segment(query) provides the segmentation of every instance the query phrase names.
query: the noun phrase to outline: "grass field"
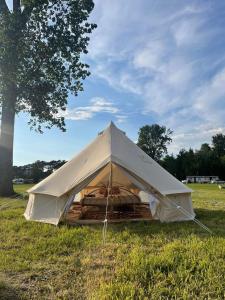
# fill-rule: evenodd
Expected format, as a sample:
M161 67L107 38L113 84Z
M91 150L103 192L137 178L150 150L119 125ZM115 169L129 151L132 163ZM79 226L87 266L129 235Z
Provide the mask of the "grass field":
M106 299L225 299L225 190L219 190L216 185L201 185L195 184L189 186L194 189L193 198L194 207L198 218L214 232L210 235L193 222L162 224L156 221L149 223L112 224L108 226L106 246L102 246L102 226L98 225L93 226L71 227L64 225L57 227L50 225L26 221L23 216L26 200L0 199L0 299ZM23 192L28 186L17 186L17 192Z

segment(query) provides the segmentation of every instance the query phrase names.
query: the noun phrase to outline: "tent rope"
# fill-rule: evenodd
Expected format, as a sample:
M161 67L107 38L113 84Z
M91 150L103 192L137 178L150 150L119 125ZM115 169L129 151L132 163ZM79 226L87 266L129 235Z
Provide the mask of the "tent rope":
M103 226L102 235L103 241L103 245L105 245L106 241L107 228L108 224L108 218L107 220L108 214L109 198L109 196L112 196L112 165L110 162L110 167L109 178L107 190L106 206L105 213L105 217L103 221Z
M25 196L25 194L19 195L21 194L17 194L8 198L12 201L5 202L1 205L0 206L0 210L10 207L10 203L11 204L15 202L20 199L21 200L23 200Z
M167 197L165 195L165 197L168 201L171 204L182 213L189 218L193 218L191 219L202 228L208 232L208 233L213 234L213 232L205 225L197 219L196 219L194 215L193 215L184 208L171 200Z
M10 202L4 203L4 204L0 206L0 210L2 210L6 208L9 208L11 206L8 204L11 204L17 201L19 199L15 199Z
M164 195L163 197L175 208L179 210L181 213L189 218L198 225L209 233L212 234L213 234L212 230L211 230L205 225L196 218L195 217L194 215L189 212L184 208L173 201L166 196ZM150 190L150 193L154 194L156 198L160 201L161 200L161 196L154 190Z

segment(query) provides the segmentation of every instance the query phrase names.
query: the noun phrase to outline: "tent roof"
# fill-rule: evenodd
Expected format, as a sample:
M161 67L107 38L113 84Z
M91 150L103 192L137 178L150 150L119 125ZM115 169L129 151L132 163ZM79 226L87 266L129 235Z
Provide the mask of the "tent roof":
M110 162L116 163L124 168L128 171L136 175L163 195L181 193L190 193L192 190L188 188L175 178L144 152L111 122L109 126L97 136L91 144L90 144L77 155L52 174L29 190L27 191L30 193L46 194L59 197L66 193L86 179L95 172L105 166Z

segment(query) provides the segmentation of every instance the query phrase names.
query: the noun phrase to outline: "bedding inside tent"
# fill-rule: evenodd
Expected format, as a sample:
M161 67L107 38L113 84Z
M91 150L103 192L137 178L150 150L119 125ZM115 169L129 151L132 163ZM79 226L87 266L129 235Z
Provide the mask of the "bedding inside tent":
M74 196L71 204L69 208L67 208L64 214L64 218L69 224L78 223L95 223L104 220L107 212L107 220L110 222L145 219L146 220L151 220L153 219L149 205L148 199L142 197L140 193L141 191L126 175L122 168L113 163L108 163L90 183Z

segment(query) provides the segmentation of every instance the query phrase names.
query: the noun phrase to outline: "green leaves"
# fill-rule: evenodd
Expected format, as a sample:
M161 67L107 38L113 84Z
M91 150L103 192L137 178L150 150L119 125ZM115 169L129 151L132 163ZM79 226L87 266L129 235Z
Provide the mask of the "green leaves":
M0 101L7 101L7 81L13 81L17 88L17 96L15 104L15 108L16 112L25 111L31 115L30 126L41 132L43 126L49 128L55 125L65 131L65 125L63 117L59 117L59 113L61 109L65 110L67 103L68 92L70 92L76 96L78 92L83 90L83 80L90 75L89 66L81 61L80 57L82 53L84 54L88 53L87 48L89 40L89 35L97 25L86 22L94 6L93 0L54 0L50 1L42 0L26 0L22 2L22 10L15 13L0 15Z
M164 153L167 153L167 145L173 140L169 137L172 133L172 131L164 126L161 126L157 124L152 124L154 125L146 125L141 128L140 129L138 135L139 133L138 141L137 145L152 158L158 161L160 160Z
M212 140L213 148L218 157L225 155L225 134L224 136L221 132L220 134L216 134L216 135L212 137Z

